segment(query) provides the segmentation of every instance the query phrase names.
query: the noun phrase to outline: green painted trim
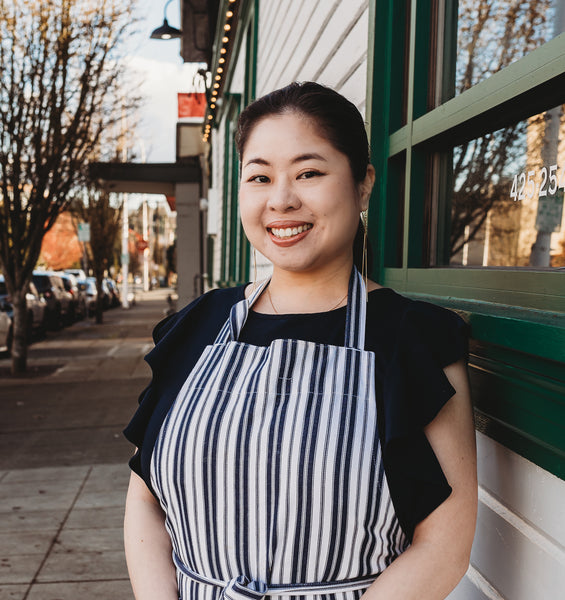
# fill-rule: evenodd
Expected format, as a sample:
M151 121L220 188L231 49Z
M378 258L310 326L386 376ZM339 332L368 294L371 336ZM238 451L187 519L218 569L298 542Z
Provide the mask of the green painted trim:
M215 235L208 234L206 238L207 252L207 275L206 282L209 287L213 287L214 283L213 279L214 261L215 239Z
M384 252L383 259L384 267L400 268L402 265L403 238L404 224L403 205L405 173L405 154L401 154L388 161L388 175L386 196L388 203L386 210L386 222L384 226L386 233L384 241Z
M435 246L430 249L430 266L442 266L449 265L450 259L450 241L452 210L452 191L454 186L453 179L453 149L445 152L436 153L432 160L436 169L437 181L437 199L435 209L435 224L431 225L435 227Z
M451 145L459 143L465 139L471 139L487 131L500 128L563 102L563 84L565 80L565 32L530 53L526 56L414 121L412 135L412 143L417 144L431 140L445 134Z
M408 71L406 97L407 104L406 113L406 121L410 139L413 119L414 103L416 48L417 10L418 1L414 0L410 5L409 43L408 58ZM411 215L412 171L412 162L413 154L411 150L406 151L406 161L404 189L404 221L403 240L402 263L404 269L413 265L413 257L410 253L413 252L413 243L410 239L410 233L412 219ZM391 103L400 99L391 98ZM420 265L416 261L416 267Z
M389 140L389 156L393 157L397 155L406 150L409 144L409 131L410 129L408 125L405 125L400 128L392 133Z
M237 275L239 270L239 247L240 233L238 229L238 214L237 185L239 174L239 161L235 146L235 124L239 115L242 97L238 94L230 94L225 96L225 101L224 166L223 197L222 228L221 249L221 261L220 280L216 283L221 287L232 285L238 281Z
M403 80L403 74L392 70L393 56L397 55L400 45L401 53L405 41L398 37L398 29L395 25L395 15L398 15L399 1L389 0L369 0L369 27L366 117L371 145L371 161L375 168L376 178L370 205L368 229L372 246L374 262L372 276L379 282L382 278L384 266L395 252L391 250L391 237L396 233L386 230L390 220L397 222L397 210L390 214L387 201L388 195L388 176L389 133L391 118L391 89L402 89L396 78Z
M259 0L253 0L253 7L250 11L249 21L246 25L247 36L246 39L246 64L245 87L245 106L256 99L257 65L258 39Z
M374 163L377 175L369 229L376 256L376 280L405 294L456 309L471 325L470 371L476 406L477 428L557 476L565 479L565 291L563 271L501 268L421 268L428 264L444 264L444 250L448 224L449 198L440 196L450 188L450 149L462 140L480 135L480 129L491 130L562 102L565 79L565 33L457 97L453 97L458 3L445 2L443 52L439 51L445 77L437 93L444 104L428 111L430 75L431 0L411 0L408 76L407 121L402 127L398 117L403 91L389 65L399 63L398 26L393 17L400 7L391 0L369 0L369 19L368 90L367 107ZM426 212L430 168L440 178L433 189L440 191L439 204ZM441 220L445 229L431 230ZM430 142L434 142L435 158L430 155ZM403 247L403 261L399 260L398 245Z
M390 99L396 99L390 103L389 128L392 132L405 124L406 116L405 112L408 92L407 88L408 50L406 35L408 4L407 0L397 0L391 4L393 26L390 35L391 50L390 55Z
M428 105L430 81L430 71L431 49L430 39L431 29L432 0L417 0L415 3L415 17L414 21L416 25L415 30L414 50L413 93L413 119L416 119L426 113L428 109Z
M451 146L512 123L562 102L562 91L565 80L565 62L563 58L565 51L565 32L521 59L436 108L414 120L412 127L404 126L391 134L389 156L393 156L409 148L410 144L414 145L440 139L445 136ZM448 94L452 91L447 87L443 93Z
M443 3L445 11L443 25L444 29L443 34L442 77L440 103L443 104L455 96L457 53L458 17L458 12L459 4L458 0L451 0Z
M229 230L229 221L225 217L228 211L230 195L229 191L230 171L229 151L230 145L229 121L226 120L224 134L224 170L222 208L222 227L221 250L220 282L228 280L228 272L227 267L228 263L227 248L226 240L228 240Z
M234 232L230 237L229 253L230 251L230 261L229 280L236 282L239 280L240 253L240 243L241 229L238 216L238 191L237 186L239 167L239 160L236 149L235 142L235 126L239 112L239 106L235 106L230 118L231 140L230 156L231 168L230 193L231 198L230 211L230 229Z
M475 301L409 294L414 299L428 301L457 311L470 325L469 371L478 429L528 459L565 480L565 314L517 308Z
M554 271L537 271L485 268L449 268L412 269L385 269L383 284L399 291L448 298L470 299L504 305L536 309L559 313L565 313L565 287L563 283L564 272Z
M410 268L417 268L425 266L425 248L427 244L427 232L423 229L425 205L427 190L427 185L426 185L428 165L428 154L415 150L408 154L411 158L410 188L409 207L409 218L406 219L404 228L405 242L405 263Z
M470 357L470 370L471 385L477 417L477 428L481 431L505 445L509 448L559 477L565 480L565 380L556 380L508 362L503 362L499 357L473 355L473 346ZM513 359L506 357L506 361Z
M495 345L554 362L565 363L565 313L520 308L506 305L474 300L466 300L411 293L409 297L438 304L458 311L471 326L473 340Z

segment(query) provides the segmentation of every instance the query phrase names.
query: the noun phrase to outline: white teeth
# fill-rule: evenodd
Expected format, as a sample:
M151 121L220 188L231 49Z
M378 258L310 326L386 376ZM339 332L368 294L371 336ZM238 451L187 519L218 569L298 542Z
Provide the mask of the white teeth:
M290 237L295 236L303 232L312 228L312 224L306 224L296 227L280 228L271 228L271 231L274 236L281 239Z

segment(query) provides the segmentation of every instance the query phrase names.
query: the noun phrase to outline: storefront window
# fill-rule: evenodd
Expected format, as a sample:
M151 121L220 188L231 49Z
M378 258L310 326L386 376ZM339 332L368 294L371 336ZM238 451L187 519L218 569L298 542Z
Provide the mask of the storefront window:
M455 75L455 96L461 93L518 60L565 30L565 11L561 5L564 0L459 0L458 5L457 51Z
M490 266L544 268L563 268L565 264L565 223L563 216L565 181L565 127L564 106L560 105L511 126L485 135L454 148L451 173L452 191L450 209L449 264L453 266Z

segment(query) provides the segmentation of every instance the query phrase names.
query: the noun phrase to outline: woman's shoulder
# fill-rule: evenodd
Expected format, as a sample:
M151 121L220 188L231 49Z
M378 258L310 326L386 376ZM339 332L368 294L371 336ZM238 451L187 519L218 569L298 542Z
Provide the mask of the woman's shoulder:
M407 319L415 324L435 323L445 321L455 324L464 321L457 313L449 309L429 301L409 297L399 293L391 288L379 287L370 291L368 295L368 312L389 324L397 325Z
M440 364L444 366L466 355L468 334L468 325L460 315L449 309L425 300L405 296L389 288L380 288L369 293L368 314L368 323L373 334L378 336L379 343L391 350L404 351L409 347L414 351L419 350L434 355Z

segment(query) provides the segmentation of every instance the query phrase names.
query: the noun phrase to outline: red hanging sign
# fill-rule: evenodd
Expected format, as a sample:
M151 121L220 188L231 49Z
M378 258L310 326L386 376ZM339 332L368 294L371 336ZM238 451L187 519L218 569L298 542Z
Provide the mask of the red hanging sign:
M203 118L206 110L206 99L204 93L191 92L189 93L178 93L178 118L180 119L184 118L199 117Z

